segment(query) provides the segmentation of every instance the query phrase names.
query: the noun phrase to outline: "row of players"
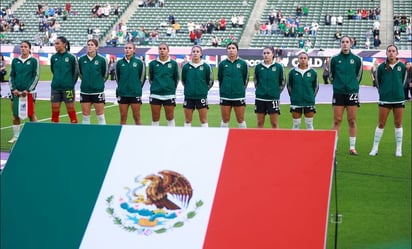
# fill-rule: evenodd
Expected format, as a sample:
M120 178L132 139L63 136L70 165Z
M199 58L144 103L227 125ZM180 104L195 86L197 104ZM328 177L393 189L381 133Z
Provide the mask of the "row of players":
M53 74L51 89L52 122L59 122L61 102L65 102L71 123L78 123L74 104L75 100L74 87L79 75L81 79L80 92L80 100L84 124L90 124L91 108L94 106L99 124L105 124L104 107L104 84L108 75L107 59L98 54L98 41L91 38L87 43L88 53L78 59L69 52L70 48L69 41L64 37L59 37L55 44L56 53L51 58L51 70ZM307 129L313 130L313 117L316 112L315 99L318 89L317 72L308 65L308 54L303 52L298 55L299 64L289 72L287 83L283 66L274 61L275 52L272 46L265 46L262 52L263 60L254 69L256 90L255 107L258 128L263 128L266 114L270 116L270 122L273 128L278 128L279 102L280 94L286 85L291 99L291 111L293 119L293 129L300 129L302 113ZM356 116L359 105L358 93L362 72L362 59L351 52L351 38L346 36L340 40L341 52L331 58L329 71L333 86L334 130L339 130L345 109L349 126L349 153L356 156ZM379 121L375 131L374 145L369 155L374 156L378 153L378 147L388 115L393 109L395 124L396 146L396 156L402 156L402 114L405 106L404 87L406 76L406 66L397 59L398 51L397 46L391 45L386 50L387 60L378 67L376 76L379 92ZM248 64L238 56L238 46L235 42L227 44L227 58L219 63L218 72L221 114L221 127L228 127L233 108L239 128L246 128L245 113L245 91L248 81ZM174 114L176 90L179 79L178 63L169 57L169 47L165 42L158 45L159 57L149 63L150 102L153 126L158 126L163 105L168 126L175 126ZM202 60L202 48L196 44L191 50L191 60L182 67L181 78L184 88L184 100L185 126L191 126L193 112L197 108L202 127L208 127L207 114L208 108L207 95L214 82L211 67ZM128 42L125 46L125 56L116 63L117 98L120 112L120 124L126 124L129 106L132 111L135 124L141 124L140 113L142 90L146 75L145 63L135 57L135 45ZM20 45L21 56L12 60L10 79L10 87L13 97L13 138L8 142L13 143L17 140L20 129L20 121L17 101L20 96L24 97L35 91L39 73L38 60L31 56L31 43L24 40ZM38 120L32 111L28 116L31 122Z

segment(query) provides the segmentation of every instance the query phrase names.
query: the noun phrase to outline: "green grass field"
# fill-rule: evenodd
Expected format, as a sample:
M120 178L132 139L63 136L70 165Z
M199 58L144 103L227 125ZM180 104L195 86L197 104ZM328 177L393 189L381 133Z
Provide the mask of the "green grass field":
M348 156L348 130L347 123L343 122L339 137L336 157L337 161L337 197L332 189L330 215L336 213L335 198L338 197L338 212L344 216L342 222L338 227L338 248L349 249L410 249L412 241L411 212L411 102L407 102L405 109L403 127L404 125L403 157L399 158L395 157L395 143L393 117L390 115L379 149L379 153L375 158L368 155L371 148L378 115L378 109L377 104L362 104L358 112L358 125L357 148L359 156ZM1 151L9 151L12 147L6 142L12 135L11 124L11 110L9 99L1 99L1 143L0 147ZM332 125L332 109L330 105L317 105L317 113L314 120L315 129L330 129ZM49 101L36 101L36 108L37 117L42 122L50 122L50 116L51 110ZM119 107L108 102L105 112L107 124L119 124ZM281 105L280 128L288 129L293 125L288 105ZM208 118L210 127L218 127L220 123L220 110L218 105L210 105ZM249 128L256 128L256 118L253 112L253 106L248 105L246 109L246 121ZM142 105L142 125L150 125L151 121L150 107L147 103ZM329 222L327 241L327 249L334 248L335 225ZM182 105L177 105L175 112L176 126L182 126L184 118ZM200 126L196 112L193 121L193 126ZM371 85L367 78L370 73L364 72L365 85ZM237 127L234 116L232 113L231 127ZM60 122L69 122L67 116L63 116ZM166 125L164 116L161 117L161 125ZM61 114L66 115L65 109L63 104ZM93 112L92 123L97 123ZM132 124L131 113L127 123ZM80 106L77 102L77 111L80 111ZM81 117L79 113L79 120L81 123ZM299 235L295 236L299 239Z

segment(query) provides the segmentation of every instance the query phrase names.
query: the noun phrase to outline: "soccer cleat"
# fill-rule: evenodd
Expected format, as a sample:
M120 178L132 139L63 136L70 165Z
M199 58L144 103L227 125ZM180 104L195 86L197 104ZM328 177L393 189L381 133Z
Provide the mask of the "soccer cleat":
M402 151L398 151L398 149L395 154L396 157L402 157Z
M350 155L358 155L357 151L355 150L357 149L350 149L349 152Z
M376 156L378 154L378 150L376 150L372 149L372 151L368 154L371 156Z
M8 143L12 144L16 142L17 141L17 137L13 136L9 141L8 139Z

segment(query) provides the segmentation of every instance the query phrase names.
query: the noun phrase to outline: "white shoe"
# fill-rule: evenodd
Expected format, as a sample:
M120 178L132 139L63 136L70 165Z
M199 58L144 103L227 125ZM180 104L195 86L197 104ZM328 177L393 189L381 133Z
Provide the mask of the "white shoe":
M378 150L375 150L373 148L369 154L371 156L376 156L378 154Z
M12 144L16 142L17 141L17 137L13 136L9 141L8 139L8 143Z
M402 151L398 150L397 150L395 154L396 157L402 157Z

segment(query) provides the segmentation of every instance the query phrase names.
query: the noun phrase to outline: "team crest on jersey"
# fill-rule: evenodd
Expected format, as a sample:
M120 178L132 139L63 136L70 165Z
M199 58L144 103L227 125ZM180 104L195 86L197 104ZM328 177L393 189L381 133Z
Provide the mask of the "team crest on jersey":
M235 66L240 69L242 67L240 66L242 65L238 64Z
M350 62L350 64L354 64L354 59L351 59Z
M137 67L137 63L135 61L133 64L133 67Z
M307 74L307 77L311 77L311 73L309 71Z
M172 68L172 64L168 64L168 68Z
M31 63L31 61L27 61L27 65L30 65Z
M98 63L97 59L94 63L95 65L99 65L99 61Z
M65 62L69 62L69 58L66 57L65 60Z
M203 71L204 70L204 66L203 65L199 67L199 70Z
M163 170L155 174L150 174L146 176L139 175L135 177L132 184L119 188L118 194L114 194L106 198L106 211L113 220L114 224L120 227L125 231L148 236L152 234L161 234L173 229L181 227L188 221L196 216L198 210L204 203L200 200L193 202L192 198L193 190L188 179L181 174L177 172L169 170Z
M401 67L399 66L397 66L397 71L401 72L399 71L401 71Z
M272 67L272 71L275 71L273 72L277 71L276 67Z

